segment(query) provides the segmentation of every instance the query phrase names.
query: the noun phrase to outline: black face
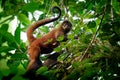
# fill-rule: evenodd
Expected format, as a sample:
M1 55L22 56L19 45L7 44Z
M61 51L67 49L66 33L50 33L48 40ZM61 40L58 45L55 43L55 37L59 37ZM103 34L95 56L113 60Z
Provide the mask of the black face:
M71 30L72 24L67 20L65 20L62 24L63 26L64 31L65 29L65 33L67 33Z

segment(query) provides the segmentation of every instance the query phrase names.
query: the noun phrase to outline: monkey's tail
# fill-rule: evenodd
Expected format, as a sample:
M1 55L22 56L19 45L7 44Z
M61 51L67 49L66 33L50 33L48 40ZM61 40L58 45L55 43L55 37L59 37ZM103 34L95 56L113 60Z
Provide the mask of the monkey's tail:
M61 15L61 9L59 7L55 6L52 8L52 12L55 13L55 10L58 10L59 11L59 15L57 17L53 18L49 19L51 18L44 19L36 22L29 26L28 30L27 31L27 38L30 44L36 39L33 35L33 31L37 28L48 23L55 21L59 19Z

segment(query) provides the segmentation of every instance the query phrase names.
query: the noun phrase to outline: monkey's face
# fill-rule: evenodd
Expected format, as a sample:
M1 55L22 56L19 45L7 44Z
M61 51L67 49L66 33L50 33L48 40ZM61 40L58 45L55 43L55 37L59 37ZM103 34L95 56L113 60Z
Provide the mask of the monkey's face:
M65 33L67 33L71 30L72 26L71 22L67 20L65 20L62 24L62 28L64 29Z

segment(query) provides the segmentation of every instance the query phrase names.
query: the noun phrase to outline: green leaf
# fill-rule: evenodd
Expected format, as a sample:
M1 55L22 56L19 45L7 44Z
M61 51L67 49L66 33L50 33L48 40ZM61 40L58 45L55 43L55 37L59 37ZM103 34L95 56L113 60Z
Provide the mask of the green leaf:
M7 65L12 69L16 70L16 69L19 65L21 62L19 59L10 59L9 61L8 59Z
M13 50L14 50L14 48L6 46L1 46L0 49L0 53L3 52L7 52Z
M97 63L86 63L85 65L84 63L85 69L85 70L82 77L81 76L82 80L88 80L88 79L96 74L97 74L98 70L92 66L96 64Z
M63 41L64 37L65 36L62 36L58 37L57 41Z
M10 33L6 31L2 30L0 30L0 35L1 35L9 42L14 42L15 41L14 36Z
M12 55L11 58L14 59L22 60L23 59L27 59L27 58L26 54L25 54L16 53Z
M0 30L0 36L1 34L3 38L6 42L7 40L8 45L12 47L15 47L16 49L17 45L16 41L14 37L11 33L10 33L3 30Z
M42 67L37 70L37 74L44 74L47 70L48 72L48 68L44 66L45 67Z
M62 48L60 47L56 47L58 48L54 48L54 51L59 52L60 52Z
M4 76L8 76L10 72L9 67L8 68L7 63L5 59L1 59L0 62L0 66L1 64L0 69L0 74L2 74Z
M19 75L14 76L11 80L27 80L25 79L21 76Z
M58 61L63 61L66 57L68 55L64 54L62 54L58 57Z
M28 25L31 23L27 16L21 13L19 14L18 14L17 18L18 16L18 18L23 24Z
M9 27L9 25L7 24L3 24L0 29L3 30L7 31Z
M80 62L75 62L71 65L75 68L79 68L77 67L80 66Z
M15 31L14 36L15 34L15 40L18 41L16 42L20 44L20 26L18 26Z
M49 28L46 26L42 26L44 27L40 27L40 29L41 31L46 33L49 32Z
M108 23L106 23L101 26L101 30L104 32L108 32L109 34L111 27L112 29L112 25Z
M44 18L45 18L46 14L44 13L39 16L39 20L40 20Z
M87 24L88 28L92 28L96 27L96 22L95 21L91 21Z
M116 13L120 14L120 3L118 2L116 1L118 0L114 0L112 5Z
M72 71L70 75L69 74L69 79L66 79L64 80L69 80L70 79L71 80L78 80L79 77L80 79L80 74L79 70L74 69L76 70Z
M120 34L120 26L119 28L120 24L120 21L118 21L114 23L114 30L119 36Z
M60 1L59 0L55 0L56 3L60 3Z
M5 41L2 41L2 35L0 35L0 45Z
M32 3L29 3L25 5L24 5L22 9L29 12L33 12L39 8L39 3L35 2L37 3L34 2L30 2Z
M70 34L69 36L68 34L68 39L74 39L74 34ZM76 30L76 32L77 32L77 31Z
M93 5L91 2L87 7L87 10L90 11L92 9Z

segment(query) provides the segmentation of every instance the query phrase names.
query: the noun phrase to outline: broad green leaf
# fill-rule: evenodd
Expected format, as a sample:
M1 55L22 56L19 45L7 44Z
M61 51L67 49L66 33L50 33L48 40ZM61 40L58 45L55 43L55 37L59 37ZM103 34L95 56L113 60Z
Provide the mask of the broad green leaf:
M56 4L57 3L61 2L59 0L55 0Z
M94 63L87 63L83 66L85 66L85 70L82 77L82 80L86 80L90 78L88 77L91 77L95 75L96 73L97 75L98 70L92 66L96 64Z
M11 78L13 79L10 80L26 80L26 79L19 75L17 75Z
M120 21L118 21L114 23L114 30L119 36L120 34Z
M29 3L25 5L24 5L22 9L29 12L33 12L39 8L39 3L35 2L37 3L34 2L30 2L32 3Z
M79 68L77 67L80 66L80 62L75 62L71 65L75 68Z
M120 14L120 2L119 2L116 0L114 0L112 4L113 7L116 13Z
M0 29L3 30L7 31L9 27L9 25L7 24L3 24Z
M19 65L21 62L19 59L15 59L11 58L13 59L8 60L7 65L12 69L16 70L16 69Z
M27 58L26 54L16 53L10 56L12 57L10 58L15 59L22 60L23 59L27 59Z
M14 50L14 48L7 46L1 46L0 49L0 53L3 52L7 52L13 50Z
M61 37L58 37L57 41L63 41L64 40L64 36L59 36Z
M63 61L66 57L68 55L64 54L62 54L58 57L58 61Z
M9 66L8 68L6 59L1 59L0 62L0 74L4 76L8 76L10 73Z
M69 40L70 39L74 39L74 34L71 34L67 36Z
M41 27L40 28L41 31L46 33L49 32L49 27L45 26Z
M28 25L31 23L27 16L21 13L19 14L18 14L17 18L18 16L18 18L23 24Z
M96 22L94 21L90 21L87 25L89 28L93 28L96 27Z
M14 36L10 33L6 31L2 30L0 30L0 35L1 35L9 42L14 42L15 41Z
M46 15L44 12L43 15L42 13L39 17L39 20L44 19Z
M0 45L1 45L3 41L2 40L2 35L0 35Z
M111 36L113 37L108 36L110 37L109 41L112 46L116 46L118 41L120 37L116 34L116 35ZM108 38L107 37L107 39L108 39Z
M56 47L58 48L54 48L54 51L59 52L63 49L60 47Z
M44 74L47 70L48 72L48 68L44 66L45 67L42 67L37 70L37 74Z
M87 10L90 11L92 9L93 5L91 2L87 7Z
M16 42L20 44L20 26L18 26L15 31L14 36L15 34L15 40L18 41Z
M3 30L0 30L0 35L2 35L4 40L7 41L7 42L9 46L14 47L16 48L17 46L16 40L15 40L14 36L10 33Z
M108 32L109 33L111 28L112 28L111 24L107 23L106 23L101 26L101 30L104 32Z
M78 80L79 77L80 79L80 71L75 69L75 70L71 72L71 73L68 77L70 78L68 79L66 79L64 80L68 80L71 79L69 80Z

